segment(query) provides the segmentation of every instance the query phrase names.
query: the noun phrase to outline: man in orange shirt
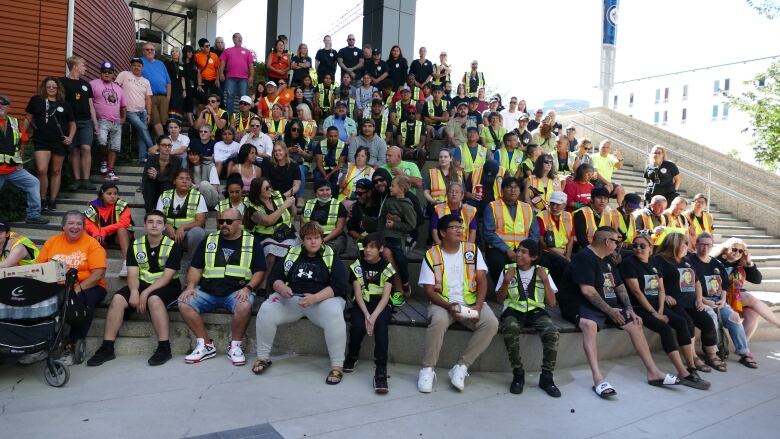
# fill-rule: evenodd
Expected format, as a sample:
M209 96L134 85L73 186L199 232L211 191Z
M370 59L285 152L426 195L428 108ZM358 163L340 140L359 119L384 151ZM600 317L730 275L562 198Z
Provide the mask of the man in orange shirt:
M106 282L104 277L107 265L106 252L99 242L85 233L85 219L82 212L72 210L65 213L62 220L63 233L53 236L46 241L35 263L44 263L50 261L59 261L65 264L68 269L74 268L78 270L78 281L75 286L75 292L89 310L87 319L83 324L72 325L65 350L61 359L66 365L83 362L85 354L85 339L91 325L94 308L106 297Z
M202 38L197 42L201 50L194 55L194 61L198 68L197 87L201 104L205 104L207 97L211 94L222 95L220 88L220 83L218 75L221 61L218 55L210 51L210 45L208 39Z

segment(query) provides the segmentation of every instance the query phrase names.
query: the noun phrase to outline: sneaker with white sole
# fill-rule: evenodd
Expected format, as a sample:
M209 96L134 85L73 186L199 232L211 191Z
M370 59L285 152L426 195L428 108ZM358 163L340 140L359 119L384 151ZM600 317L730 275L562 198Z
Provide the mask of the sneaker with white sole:
M62 354L62 356L58 359L66 366L73 366L74 364L74 355L69 349L65 349Z
M185 363L189 364L193 364L198 363L211 358L215 357L217 353L213 343L213 340L209 340L209 342L201 345L196 346L192 353L185 357Z
M115 173L113 169L109 169L107 173L105 175L105 180L108 181L117 181L120 179L119 178Z
M124 260L122 266L122 267L119 273L119 277L125 278L128 276L127 265L126 260Z
M234 366L241 366L246 364L246 359L244 354L240 345L236 345L229 348L227 355L231 361Z
M108 170L107 163L106 161L101 161L100 164L99 170L101 174L106 174Z
M40 351L34 353L25 355L19 358L17 362L22 365L30 365L46 359L48 355L46 351Z
M461 364L457 364L448 372L452 385L456 388L461 391L465 388L465 377L469 376L467 367Z
M436 373L432 367L425 367L420 370L418 380L418 391L424 393L431 393L433 389L434 384L436 380Z

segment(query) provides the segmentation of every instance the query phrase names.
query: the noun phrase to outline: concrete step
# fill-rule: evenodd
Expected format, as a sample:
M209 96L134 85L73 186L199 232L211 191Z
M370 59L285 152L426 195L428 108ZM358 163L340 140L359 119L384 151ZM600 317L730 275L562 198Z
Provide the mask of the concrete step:
M730 225L733 223L722 220L715 220L715 233L718 234L733 236L744 235L755 235L768 236L765 229L757 228L750 226L740 226Z
M749 291L758 290L766 292L780 293L780 274L775 273L773 277L771 274L765 273L763 269L761 269L762 274L764 277L762 280L761 284L746 283L745 288Z

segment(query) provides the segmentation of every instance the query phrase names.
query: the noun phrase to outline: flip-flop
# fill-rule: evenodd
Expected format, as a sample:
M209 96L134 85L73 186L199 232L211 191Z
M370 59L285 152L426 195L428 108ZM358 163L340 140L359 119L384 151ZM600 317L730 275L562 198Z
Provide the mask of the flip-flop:
M660 379L648 380L648 384L654 386L658 387L675 385L679 385L681 382L678 377L672 374L666 374L664 378Z
M604 399L609 399L609 398L617 395L616 391L608 382L604 381L604 382L592 387L592 389L596 395Z

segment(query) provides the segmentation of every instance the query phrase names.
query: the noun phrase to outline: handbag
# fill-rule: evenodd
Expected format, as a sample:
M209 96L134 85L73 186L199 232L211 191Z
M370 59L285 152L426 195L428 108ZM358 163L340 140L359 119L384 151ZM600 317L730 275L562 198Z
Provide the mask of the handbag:
M65 285L67 296L65 312L65 322L72 326L80 326L87 323L91 311L84 301L81 295L75 292L75 286L78 280L76 269L71 269L67 271Z

